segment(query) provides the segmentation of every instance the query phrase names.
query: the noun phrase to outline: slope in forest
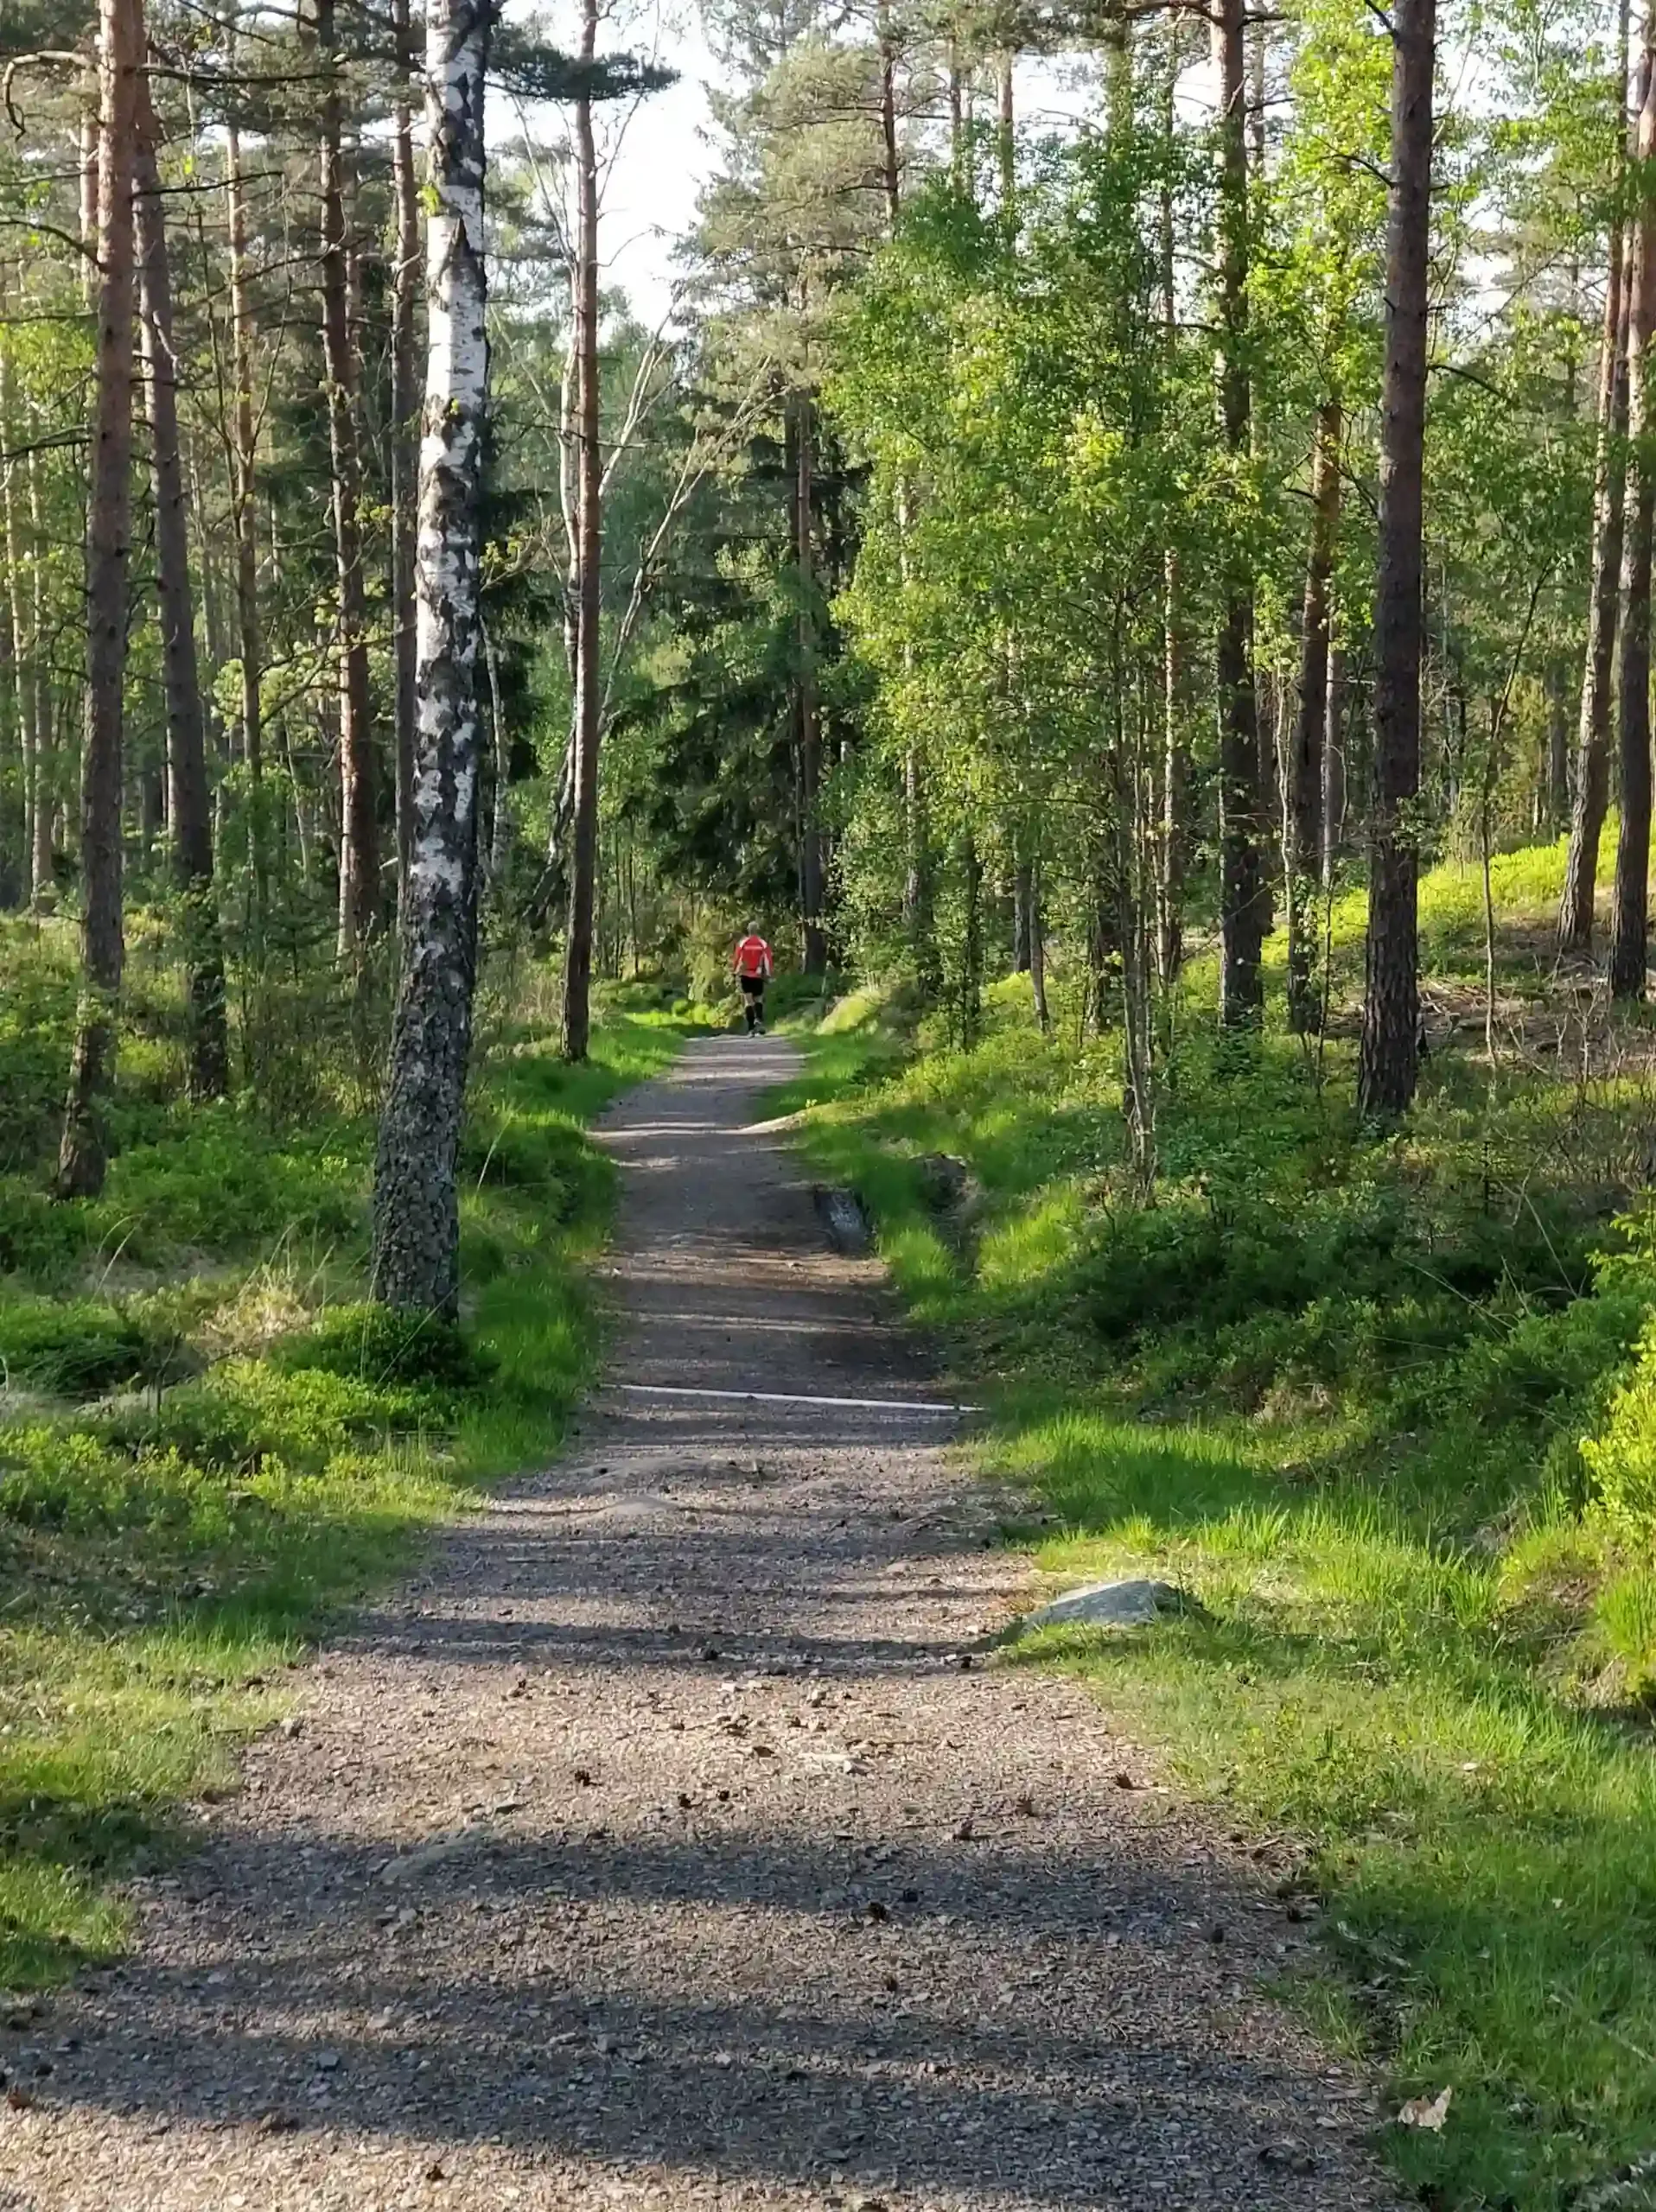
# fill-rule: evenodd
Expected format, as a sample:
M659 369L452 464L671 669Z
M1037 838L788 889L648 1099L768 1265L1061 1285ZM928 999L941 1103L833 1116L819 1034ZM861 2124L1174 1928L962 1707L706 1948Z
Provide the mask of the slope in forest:
M1478 869L1440 868L1422 889L1430 1051L1419 1105L1403 1131L1381 1139L1355 1121L1351 988L1361 982L1361 894L1334 909L1336 991L1325 1039L1215 1037L1210 972L1193 963L1157 1105L1157 1188L1145 1205L1126 1172L1117 1039L1082 1039L1060 964L1052 1036L1037 1033L1024 976L993 987L989 1034L974 1051L950 1050L890 992L853 994L813 1033L809 1071L789 1096L819 1169L863 1192L908 1306L942 1332L963 1371L996 1378L983 1462L1029 1491L1029 1518L1012 1533L1059 1581L1153 1572L1198 1592L1207 1612L1138 1638L1053 1634L1041 1656L1087 1675L1116 1713L1252 1830L1296 1838L1328 1937L1323 1970L1300 1992L1338 2040L1384 2053L1400 2097L1455 2092L1443 2131L1392 2129L1398 2163L1435 2204L1634 2204L1656 2134L1656 1973L1643 1936L1656 1839L1656 1239L1645 1199L1656 1038L1642 1012L1613 1014L1588 974L1553 974L1550 938L1563 855L1549 847L1499 859L1494 1063L1486 1054L1482 885Z

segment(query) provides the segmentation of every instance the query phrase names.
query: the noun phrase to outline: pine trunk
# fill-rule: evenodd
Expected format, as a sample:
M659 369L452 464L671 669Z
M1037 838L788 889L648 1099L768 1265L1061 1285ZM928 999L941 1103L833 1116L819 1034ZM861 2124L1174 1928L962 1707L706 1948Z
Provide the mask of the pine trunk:
M471 1039L477 935L477 804L482 745L476 678L480 644L480 493L488 382L484 246L484 94L491 14L465 0L430 0L427 34L427 93L431 162L429 183L428 365L421 449L417 577L416 741L408 880L402 918L400 978L375 1168L373 1288L382 1302L414 1314L455 1318L460 1293L456 1167Z
M28 467L31 547L30 635L34 644L35 753L32 781L33 845L30 872L31 905L36 912L49 910L56 901L54 825L59 804L57 785L59 749L55 730L51 671L44 645L46 625L45 532L37 455L30 452Z
M1286 810L1289 942L1288 1007L1290 1028L1304 1034L1316 1025L1319 1001L1315 987L1315 895L1322 862L1322 806L1328 683L1330 590L1339 525L1342 410L1339 396L1330 394L1318 412L1313 473L1311 538L1304 589L1297 715L1290 761Z
M1390 1117L1403 1113L1415 1096L1418 1066L1417 832L1412 816L1419 782L1423 482L1427 356L1436 0L1397 0L1393 18L1391 177L1387 236L1375 641L1374 735L1366 988L1359 1064L1358 1101L1366 1114Z
M361 550L361 472L356 366L351 332L351 276L341 142L343 103L339 72L335 0L316 0L316 45L328 79L322 105L321 151L322 338L332 470L332 499L337 586L339 737L341 814L339 894L340 958L355 964L376 931L379 912L379 870L365 590Z
M170 266L156 152L156 122L146 82L140 80L136 150L135 240L142 310L140 327L151 434L156 570L167 725L168 819L170 829L173 870L182 908L182 933L189 1018L188 1095L195 1103L223 1096L228 1085L228 1050L222 947L214 893L211 811L189 569L188 523L179 435Z
M1261 957L1270 900L1263 856L1264 830L1257 707L1252 665L1253 594L1241 556L1233 553L1221 603L1216 657L1216 692L1220 728L1220 1014L1226 1027L1256 1026L1264 1010ZM1246 359L1249 223L1243 0L1220 0L1212 19L1213 59L1219 82L1220 150L1219 230L1220 341L1220 394L1223 439L1232 467L1240 468L1250 451L1251 399Z
M1624 1001L1643 998L1646 982L1648 919L1647 912L1652 789L1650 689L1653 518L1656 513L1656 462L1646 443L1652 426L1653 401L1649 357L1656 319L1656 183L1650 172L1656 154L1656 8L1647 11L1643 75L1645 83L1635 150L1636 209L1628 270L1628 423L1630 461L1627 493L1621 588L1619 820L1608 967L1611 995Z
M7 575L7 607L11 647L10 671L23 802L23 882L25 899L33 893L33 856L37 846L36 810L40 792L35 660L39 641L30 630L25 582L23 542L16 461L7 460L0 486ZM0 341L0 426L16 423L10 349Z
M236 541L236 601L242 748L250 785L249 844L253 885L253 936L256 958L262 937L266 896L266 857L262 804L263 748L261 690L262 643L259 622L256 436L253 387L254 329L248 270L247 221L239 128L232 118L226 130L226 181L232 371L234 380L232 479L232 515Z
M1564 883L1557 924L1557 946L1564 954L1589 951L1594 929L1599 846L1608 804L1609 739L1624 527L1626 469L1623 454L1628 409L1627 349L1629 299L1625 227L1619 211L1611 228L1599 372L1596 452L1586 641ZM1625 0L1621 13L1621 47L1625 67L1630 12Z
M591 99L584 92L576 105L577 210L575 274L575 532L576 589L575 750L569 918L566 941L562 1049L567 1060L583 1061L589 1051L598 842L600 715L601 512L602 467L598 359L598 181ZM582 60L589 64L596 50L598 0L583 0Z
M107 1165L106 1104L115 1072L118 1013L124 960L121 820L124 682L126 662L131 546L135 282L131 168L143 35L139 0L100 0L94 415L87 514L86 715L81 791L82 983L56 1183L61 1198L95 1197L103 1187Z
M827 965L823 914L825 870L820 813L821 728L814 609L815 577L813 514L816 411L809 393L801 392L797 400L796 475L794 495L795 561L799 590L797 699L798 769L800 817L799 877L804 973L819 976Z

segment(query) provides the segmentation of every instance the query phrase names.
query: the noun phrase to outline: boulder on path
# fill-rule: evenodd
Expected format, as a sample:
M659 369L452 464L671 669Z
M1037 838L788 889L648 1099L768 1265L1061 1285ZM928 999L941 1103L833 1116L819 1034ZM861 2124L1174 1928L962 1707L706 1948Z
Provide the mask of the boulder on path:
M1204 1610L1192 1596L1176 1586L1160 1580L1140 1579L1094 1584L1067 1592L1028 1614L1018 1624L1019 1632L1046 1627L1064 1626L1122 1628L1150 1625L1164 1618L1201 1613Z

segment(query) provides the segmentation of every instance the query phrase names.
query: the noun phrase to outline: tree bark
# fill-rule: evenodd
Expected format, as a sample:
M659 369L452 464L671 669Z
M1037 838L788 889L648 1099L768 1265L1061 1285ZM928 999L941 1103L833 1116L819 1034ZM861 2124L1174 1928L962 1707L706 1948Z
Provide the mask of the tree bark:
M575 291L576 447L576 582L575 762L569 918L566 940L562 1048L570 1061L583 1061L589 1052L600 786L601 454L598 359L598 185L591 98L584 90L576 104L576 185L577 192ZM583 0L581 58L589 65L596 50L599 0Z
M1216 696L1220 719L1220 1014L1226 1027L1258 1026L1263 1012L1262 951L1270 902L1263 853L1264 826L1261 789L1258 715L1252 664L1253 590L1241 556L1232 553L1224 587L1216 652ZM1233 470L1241 468L1250 452L1251 397L1246 353L1249 225L1243 0L1219 0L1211 21L1213 59L1218 78L1220 152L1219 231L1220 349L1220 400L1223 441Z
M222 948L214 894L211 812L189 569L188 524L178 426L171 276L156 150L156 124L146 81L139 78L134 220L142 311L140 330L151 434L157 586L167 720L168 821L170 828L173 869L182 909L182 933L189 1016L188 1095L194 1103L223 1096L228 1084L228 1050Z
M823 926L824 854L820 822L821 739L814 607L815 580L813 514L816 410L808 391L797 395L796 478L794 500L795 561L799 592L797 701L798 767L800 813L799 878L804 973L818 976L825 972L827 964L825 932Z
M1398 0L1393 14L1393 57L1375 633L1374 745L1366 985L1358 1077L1359 1106L1367 1115L1391 1117L1403 1113L1414 1096L1418 1070L1417 829L1412 816L1419 779L1423 487L1427 358L1436 0Z
M236 543L236 600L242 750L249 780L249 849L253 886L253 934L256 958L262 937L266 896L266 867L263 813L262 656L258 579L257 441L253 394L254 325L248 272L247 218L239 127L232 113L226 128L226 200L232 332L232 364L234 385L232 503Z
M375 932L379 917L379 867L365 591L361 552L361 469L355 359L351 337L351 278L341 144L343 104L336 34L336 0L315 0L316 49L328 76L322 105L321 146L322 338L333 482L333 513L337 582L339 735L341 811L339 899L340 958L355 964Z
M37 847L36 810L41 797L35 662L39 641L29 625L16 461L4 463L3 486L4 550L7 574L7 606L11 645L10 671L19 750L23 804L22 886L25 900L33 894L33 857ZM10 348L0 340L0 423L13 424L16 419ZM38 548L30 547L30 556L38 559Z
M1163 721L1156 861L1157 973L1164 998L1175 982L1181 965L1184 885L1188 834L1186 815L1188 783L1188 666L1179 555L1169 548L1163 561ZM1175 277L1175 213L1173 185L1176 93L1181 47L1175 18L1167 26L1168 48L1161 95L1161 130L1167 170L1159 194L1159 249L1163 340L1169 373L1175 361L1178 334Z
M1625 440L1627 421L1627 321L1629 306L1625 226L1619 209L1610 234L1597 401L1597 438L1586 642L1564 882L1557 925L1560 953L1584 953L1591 950L1599 847L1608 803L1609 734L1624 526ZM1624 0L1621 10L1621 45L1625 84L1630 9ZM1625 175L1627 134L1623 132L1621 168Z
M1043 1035L1050 1033L1052 1024L1046 983L1045 927L1041 893L1041 871L1037 862L1033 872L1029 909L1029 966L1034 1007L1039 1028Z
M1328 650L1322 757L1323 771L1321 874L1324 893L1331 893L1344 847L1347 789L1346 752L1346 656L1344 647L1331 640Z
M143 35L141 0L100 0L98 249L94 412L87 518L86 585L87 659L81 803L82 981L56 1180L60 1198L95 1197L103 1187L107 1165L106 1103L115 1074L118 1004L124 961L121 817L124 683L126 661L131 510L130 474L132 435L134 315L132 160Z
M408 881L403 912L400 978L375 1172L373 1287L382 1302L414 1314L455 1318L459 1294L459 1228L456 1168L470 1047L477 938L477 802L482 745L476 678L480 644L480 493L488 378L483 214L486 161L484 96L492 10L468 0L430 0L427 35L427 101L431 160L429 184L428 365L422 436L417 580L416 741Z
M393 29L397 46L397 81L392 109L392 184L397 220L396 257L392 285L392 603L395 682L394 745L398 912L405 900L412 841L416 650L415 572L418 456L416 313L420 256L418 205L409 86L412 67L409 0L394 0Z
M1656 504L1656 456L1649 450L1653 402L1649 355L1656 320L1656 190L1649 169L1656 156L1656 70L1648 66L1656 50L1656 8L1646 12L1644 72L1646 81L1635 149L1636 209L1628 272L1628 422L1630 462L1627 492L1621 587L1619 821L1608 967L1611 995L1624 1001L1643 998L1646 983L1648 879L1652 789L1650 692L1652 540Z
M489 855L487 875L493 894L499 898L505 885L511 861L513 830L510 791L511 742L504 713L497 656L492 637L485 625L481 632L488 683L494 772L494 795Z
M1318 412L1313 471L1311 537L1303 601L1298 707L1290 765L1285 821L1288 831L1288 1012L1290 1029L1303 1034L1315 1028L1320 1007L1315 981L1316 939L1315 892L1322 871L1324 763L1328 687L1330 591L1339 526L1342 408L1339 394L1329 394Z

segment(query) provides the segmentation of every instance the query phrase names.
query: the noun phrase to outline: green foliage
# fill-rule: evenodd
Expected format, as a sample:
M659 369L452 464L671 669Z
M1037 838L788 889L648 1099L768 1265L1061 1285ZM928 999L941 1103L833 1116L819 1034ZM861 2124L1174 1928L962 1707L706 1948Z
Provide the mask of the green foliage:
M50 1299L15 1294L0 1297L0 1358L8 1390L23 1385L59 1397L82 1398L145 1379L165 1364L169 1347L151 1332L131 1307L91 1298Z
M235 1739L277 1710L275 1683L334 1606L384 1580L434 1523L470 1503L481 1483L545 1455L591 1369L598 1332L581 1270L603 1235L614 1172L582 1127L621 1086L666 1065L679 1033L658 1017L615 1018L596 1033L589 1065L565 1068L539 1021L516 1012L484 1041L475 1106L484 1131L509 1132L511 1173L479 1176L462 1205L467 1328L412 1324L360 1297L369 1130L364 1122L284 1129L219 1110L128 1146L98 1207L56 1209L77 1230L45 1274L67 1282L92 1239L124 1230L124 1268L140 1253L195 1272L171 1289L98 1297L7 1288L0 1298L0 1348L13 1401L0 1425L0 1986L48 1982L119 1948L125 1928L110 1880L165 1854L181 1796L228 1779ZM88 1408L72 1402L142 1384Z
M1442 2138L1389 2129L1393 2162L1434 2202L1553 2212L1594 2202L1656 2137L1646 2053L1656 2043L1656 1967L1637 1933L1655 1908L1656 1776L1644 1729L1656 1681L1656 1248L1647 1208L1611 1220L1619 1185L1599 1165L1646 1125L1646 1099L1604 1046L1605 1074L1561 1085L1543 1060L1492 1075L1449 1046L1434 1052L1411 1127L1384 1142L1364 1136L1347 1107L1344 1041L1215 1040L1178 1009L1159 1136L1163 1179L1147 1207L1125 1177L1115 1052L1073 1044L1072 979L1058 963L1058 1040L1036 1033L1022 980L993 988L985 1042L962 1053L893 991L864 988L811 1037L810 1066L785 1103L808 1109L804 1141L822 1171L862 1192L895 1278L992 1408L978 1457L1043 1505L1035 1562L1061 1581L1148 1572L1194 1591L1206 1613L1127 1637L1050 1634L1019 1655L1076 1670L1183 1776L1254 1828L1303 1838L1313 1853L1300 1878L1323 1898L1329 1948L1296 1978L1308 2007L1380 2056L1399 2097L1453 2086L1455 2103ZM1500 975L1521 981L1532 925L1557 896L1558 852L1552 846L1503 860ZM1451 865L1423 882L1424 941L1452 976L1461 953L1465 874ZM924 1160L940 1149L970 1170L969 1200L939 1213ZM1340 910L1336 931L1360 944L1361 912Z

